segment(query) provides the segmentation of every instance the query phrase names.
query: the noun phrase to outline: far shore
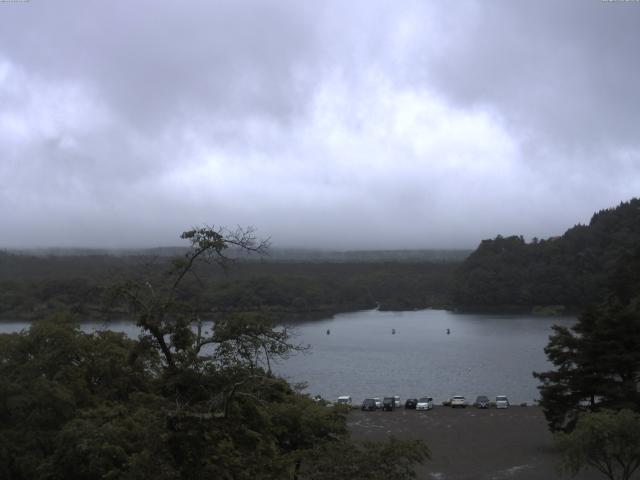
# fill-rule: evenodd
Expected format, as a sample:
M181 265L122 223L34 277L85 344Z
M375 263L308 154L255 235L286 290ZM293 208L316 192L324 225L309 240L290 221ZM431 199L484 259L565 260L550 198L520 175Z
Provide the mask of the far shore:
M238 310L237 313L261 313L278 317L282 317L282 324L292 324L330 319L338 315L364 311L403 312L426 310L443 310L453 313L497 315L527 315L545 317L560 317L575 316L577 313L560 306L533 306L525 307L513 306L491 307L456 307L444 305L439 305L412 307L393 305L381 305L377 306L355 306L350 308L304 311L267 309L263 310ZM135 323L135 317L124 318L125 312L114 312L108 316L92 313L75 313L71 316L79 322L102 322L106 323L130 322ZM26 313L22 312L13 314L0 315L0 324L17 323L23 322L27 323L51 316L53 312L47 311ZM204 321L210 321L217 315L235 313L234 311L216 311L212 312L202 312L201 316Z

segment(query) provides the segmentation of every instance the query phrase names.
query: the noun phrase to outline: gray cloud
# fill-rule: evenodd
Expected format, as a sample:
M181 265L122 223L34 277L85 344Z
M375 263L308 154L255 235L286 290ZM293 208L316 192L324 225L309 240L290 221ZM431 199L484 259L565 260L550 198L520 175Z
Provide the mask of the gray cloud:
M252 224L277 244L334 248L470 247L495 234L556 235L577 221L587 221L594 210L615 204L640 192L640 97L635 80L639 77L640 4L633 2L474 2L436 3L251 1L95 2L33 0L0 6L0 246L136 246L172 244L181 230L198 223Z

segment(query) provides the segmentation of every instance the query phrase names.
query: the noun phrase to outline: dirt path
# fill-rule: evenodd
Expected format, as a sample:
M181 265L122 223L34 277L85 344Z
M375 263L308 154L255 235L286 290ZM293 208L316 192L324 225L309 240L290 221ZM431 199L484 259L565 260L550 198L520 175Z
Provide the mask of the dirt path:
M552 436L549 432L542 411L537 407L515 407L499 410L493 409L481 410L470 407L463 409L453 409L445 407L437 407L427 412L400 409L393 412L370 412L352 411L349 416L349 425L354 438L376 440L392 435L398 438L419 438L427 442L433 458L418 469L420 479L447 480L501 480L505 479L548 480L565 478L557 472L558 456L552 451ZM602 480L602 476L596 472L583 472L575 478L587 480Z

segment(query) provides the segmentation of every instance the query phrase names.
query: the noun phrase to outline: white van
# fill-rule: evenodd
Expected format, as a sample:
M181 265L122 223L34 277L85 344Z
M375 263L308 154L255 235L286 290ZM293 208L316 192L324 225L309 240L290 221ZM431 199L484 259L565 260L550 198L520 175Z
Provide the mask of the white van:
M351 406L352 404L352 398L349 396L339 396L337 402L337 404L341 404Z

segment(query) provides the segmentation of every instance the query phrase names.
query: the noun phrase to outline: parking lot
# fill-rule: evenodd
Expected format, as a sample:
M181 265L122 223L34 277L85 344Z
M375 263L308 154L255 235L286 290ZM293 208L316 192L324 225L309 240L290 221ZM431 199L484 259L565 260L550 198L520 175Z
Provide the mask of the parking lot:
M454 480L491 480L514 479L532 480L537 479L551 480L564 478L557 471L558 457L552 449L553 441L540 407L513 407L506 409L478 409L471 407L453 409L449 407L435 406L433 410L422 412L401 408L391 412L376 411L366 412L354 409L350 412L348 421L353 437L358 439L381 440L390 435L400 438L419 438L425 441L432 453L432 459L418 469L419 479ZM599 474L589 472L581 474L576 478L587 480L602 478Z

